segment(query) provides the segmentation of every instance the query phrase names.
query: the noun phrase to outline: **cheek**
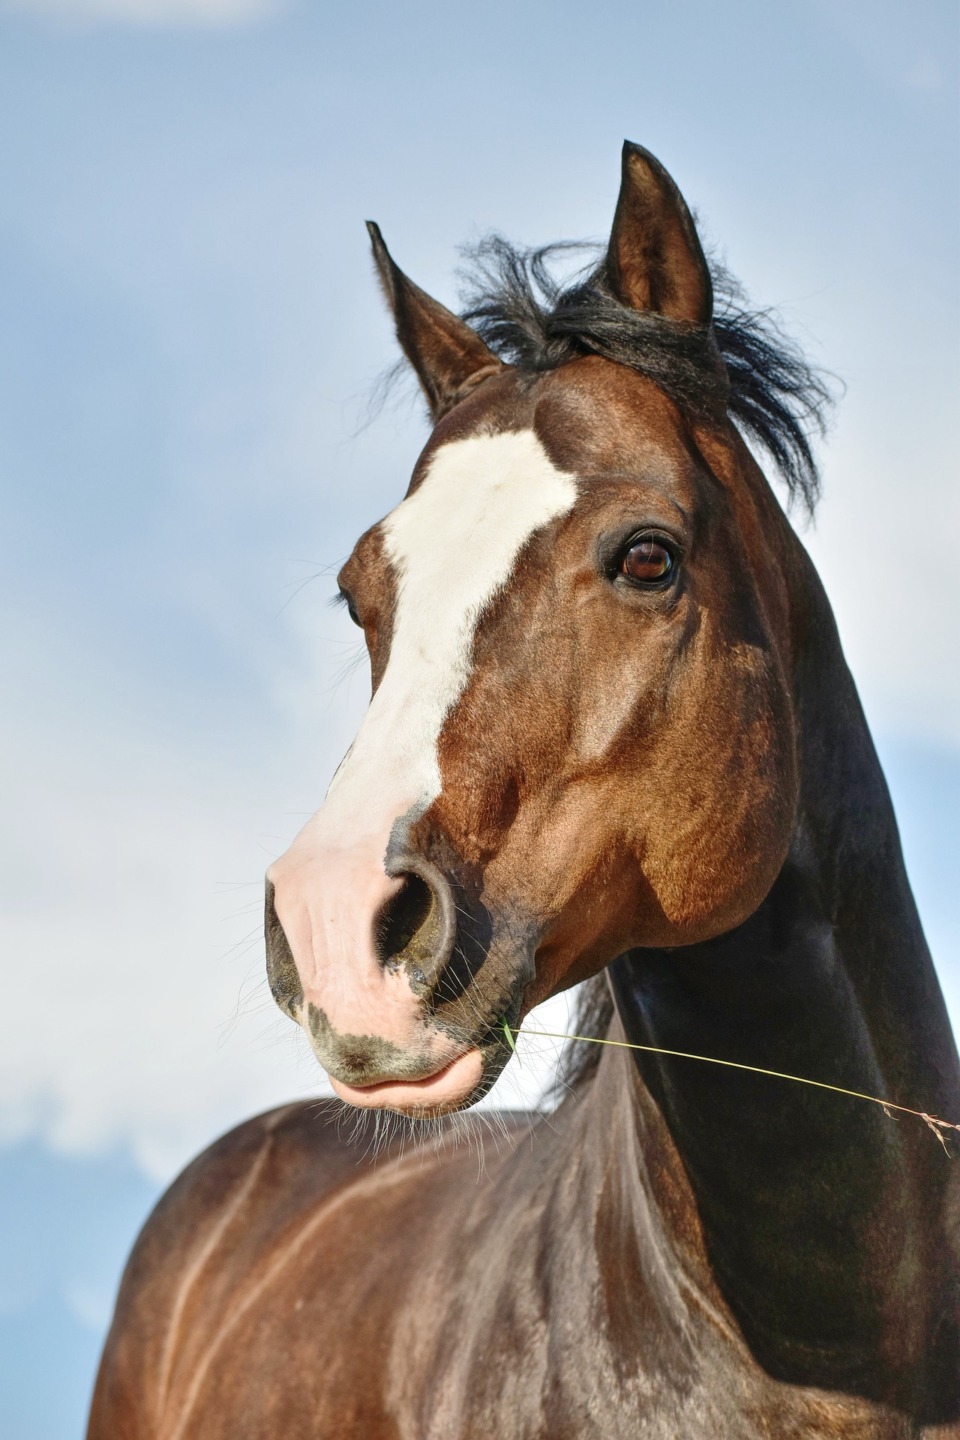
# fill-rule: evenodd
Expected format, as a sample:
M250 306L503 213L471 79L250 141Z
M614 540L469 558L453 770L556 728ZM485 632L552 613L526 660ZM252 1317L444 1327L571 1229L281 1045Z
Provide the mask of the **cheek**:
M622 826L622 774L646 748L649 734L663 725L672 667L682 649L683 620L654 628L643 616L618 613L605 604L576 606L579 630L548 617L531 618L524 633L505 638L486 656L444 727L438 749L442 788L433 811L466 860L488 866L500 853L525 850L514 872L518 887L524 885L526 869L547 876L566 866L579 869L581 852L590 864Z
M473 683L444 727L438 748L442 790L433 808L465 858L483 865L499 852L532 797L553 789L564 768L564 757L569 750L570 726L566 708L543 682L542 657L530 656L530 670L516 663L490 665L481 679Z
M485 895L502 909L512 907L526 916L538 937L535 986L526 993L531 1004L594 973L633 942L639 900L638 871L634 855L616 825L615 807L620 797L610 784L598 780L575 783L550 801L542 796L524 806L498 854L485 871Z
M444 824L465 857L482 867L484 893L499 907L517 906L567 960L588 953L600 964L631 944L674 945L694 943L740 924L764 898L784 861L797 802L792 710L774 655L756 647L710 652L704 628L692 636L661 630L644 646L611 643L609 636L563 651L556 643L526 683L506 672L466 695L442 746Z
M716 667L728 680L727 686L701 686L699 696L679 713L634 784L639 822L636 837L644 876L674 937L653 943L691 943L730 930L748 917L764 898L783 864L792 834L797 802L797 765L793 720L785 687L772 660L755 656L750 675L744 677L743 666Z
M643 748L646 738L666 722L672 664L677 654L669 636L657 635L655 643L624 643L618 645L607 635L597 645L598 666L579 676L570 704L571 749L567 765L580 772L593 773L616 770L625 756Z
M368 622L363 633L363 640L368 653L370 667L372 692L376 693L383 679L389 662L393 627L392 609L387 609L376 614L372 621Z

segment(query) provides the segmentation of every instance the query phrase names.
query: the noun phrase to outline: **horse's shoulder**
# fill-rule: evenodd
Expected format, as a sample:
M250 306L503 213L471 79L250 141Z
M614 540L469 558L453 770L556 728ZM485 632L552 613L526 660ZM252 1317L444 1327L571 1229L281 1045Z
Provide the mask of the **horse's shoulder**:
M151 1412L158 1424L168 1394L191 1349L191 1337L232 1300L237 1283L259 1267L265 1257L328 1193L365 1173L364 1151L339 1135L336 1121L343 1108L331 1100L290 1104L254 1117L226 1133L188 1164L159 1200L137 1239L124 1274L98 1380L91 1417L90 1436L153 1434L146 1417ZM129 1427L119 1420L129 1413Z
M264 1214L287 1217L324 1193L330 1186L354 1176L364 1160L363 1152L340 1136L336 1122L343 1109L337 1102L322 1100L289 1104L253 1117L223 1135L186 1166L159 1201L144 1228L130 1261L138 1271L155 1269L162 1253L162 1269L168 1273L172 1262L193 1260L239 1222L247 1233L258 1228Z
M320 1100L286 1105L249 1119L220 1137L183 1170L159 1201L139 1237L128 1266L123 1287L172 1289L180 1272L209 1267L220 1253L234 1268L242 1253L269 1244L270 1236L287 1228L331 1189L357 1177L366 1168L364 1151L339 1134L337 1121L343 1109L337 1102Z

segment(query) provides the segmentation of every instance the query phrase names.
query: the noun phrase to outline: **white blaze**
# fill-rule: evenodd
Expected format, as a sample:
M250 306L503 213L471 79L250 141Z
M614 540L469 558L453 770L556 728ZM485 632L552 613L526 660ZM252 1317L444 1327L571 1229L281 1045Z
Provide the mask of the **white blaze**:
M332 783L324 806L316 818L332 839L328 824L338 829L342 843L375 829L386 840L393 822L413 806L424 810L441 792L437 742L445 719L467 686L476 624L485 607L510 577L521 549L537 530L570 510L577 496L575 477L555 468L532 429L456 440L438 449L419 488L390 514L382 526L386 549L398 575L390 662L350 751Z
M382 522L385 547L396 574L396 600L389 663L354 742L331 785L325 803L269 872L275 884L275 903L302 981L306 1003L300 1020L315 1005L341 1033L380 1035L397 1045L424 1044L422 1008L404 974L381 966L374 921L401 882L387 877L384 862L394 823L409 812L423 812L441 792L438 743L444 721L468 684L476 625L485 607L510 578L522 548L537 530L570 511L578 494L574 477L555 468L532 430L451 441L436 452L418 489ZM447 1063L449 1042L434 1036L437 1063Z

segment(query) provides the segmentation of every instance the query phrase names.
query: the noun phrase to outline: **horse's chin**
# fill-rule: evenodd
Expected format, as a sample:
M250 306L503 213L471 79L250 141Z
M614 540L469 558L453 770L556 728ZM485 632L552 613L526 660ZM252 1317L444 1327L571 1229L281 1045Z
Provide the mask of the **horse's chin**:
M367 1085L350 1085L331 1077L331 1084L336 1095L344 1101L359 1108L387 1109L410 1117L437 1116L465 1108L486 1091L486 1068L483 1054L479 1048L471 1048L429 1076L414 1080L386 1080Z

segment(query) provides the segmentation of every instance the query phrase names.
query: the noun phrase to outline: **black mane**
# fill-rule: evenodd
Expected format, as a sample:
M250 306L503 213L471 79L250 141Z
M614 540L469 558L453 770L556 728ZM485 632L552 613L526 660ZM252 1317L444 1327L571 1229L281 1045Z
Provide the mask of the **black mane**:
M585 246L561 243L533 249L517 248L500 235L491 235L466 252L466 307L463 316L500 358L529 373L550 370L590 352L630 367L652 380L688 414L697 419L714 419L725 412L770 455L786 484L791 500L798 499L812 514L821 486L810 442L811 433L823 434L831 395L825 379L783 333L771 311L747 309L742 288L722 265L710 263L715 298L713 326L690 325L623 305L610 290L602 260L565 283L553 273L552 262Z

